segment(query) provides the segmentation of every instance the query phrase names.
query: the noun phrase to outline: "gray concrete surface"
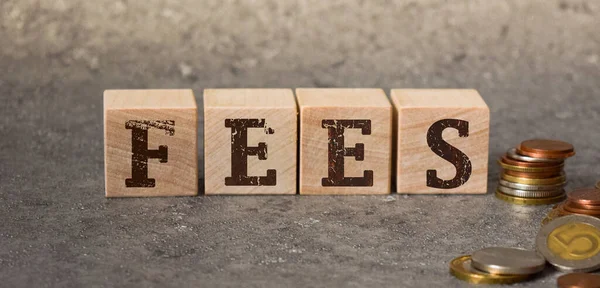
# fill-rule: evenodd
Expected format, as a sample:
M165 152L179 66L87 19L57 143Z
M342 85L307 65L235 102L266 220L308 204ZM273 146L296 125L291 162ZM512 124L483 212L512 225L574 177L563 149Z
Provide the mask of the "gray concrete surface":
M200 102L202 89L220 87L397 87L478 88L492 110L490 162L522 139L533 137L552 137L574 142L579 154L567 164L571 187L588 186L600 178L600 132L600 2L591 0L423 1L226 1L2 0L0 10L0 286L7 287L342 287L462 287L468 285L449 276L447 264L454 257L491 245L532 248L540 221L550 207L517 207L496 200L492 194L499 169L491 162L489 194L482 196L296 197L210 197L143 199L104 199L103 194L102 90L112 88L194 88ZM552 287L558 274L550 269L539 278L514 287Z

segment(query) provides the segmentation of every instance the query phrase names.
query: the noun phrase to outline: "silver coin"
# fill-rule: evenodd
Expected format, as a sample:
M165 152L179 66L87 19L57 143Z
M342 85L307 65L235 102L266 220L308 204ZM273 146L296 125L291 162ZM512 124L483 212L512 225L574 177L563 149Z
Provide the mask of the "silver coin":
M532 191L547 191L552 190L563 189L567 182L566 181L558 184L548 185L534 185L517 183L508 181L501 178L499 181L500 185L510 188L519 190Z
M511 196L525 198L544 198L553 197L565 194L565 190L563 189L550 190L542 191L544 190L536 191L531 191L515 189L499 185L498 190L503 193Z
M533 162L554 163L559 163L565 160L563 159L558 159L540 158L536 158L522 155L518 154L516 148L512 148L507 151L507 156L512 159L520 161L529 162Z
M542 227L539 232L536 238L536 250L545 257L547 261L560 271L567 272L591 272L600 269L600 219L591 216L583 215L568 215L553 220Z
M477 251L472 254L472 266L478 270L492 274L507 275L528 275L540 272L545 269L546 260L535 251L531 251L517 248L491 247Z

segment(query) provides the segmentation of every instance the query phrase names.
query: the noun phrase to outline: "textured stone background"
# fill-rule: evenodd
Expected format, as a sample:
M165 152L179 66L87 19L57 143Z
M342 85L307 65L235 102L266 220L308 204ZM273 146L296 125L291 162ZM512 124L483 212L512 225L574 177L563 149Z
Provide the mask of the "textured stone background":
M521 140L535 136L565 139L575 144L579 154L567 164L570 187L589 186L600 178L598 145L600 138L600 2L591 0L421 1L226 1L2 0L0 4L0 249L0 286L17 287L143 286L172 287L225 286L271 287L294 286L326 287L343 286L438 287L466 286L446 273L450 259L482 247L496 245L532 248L539 224L549 207L517 207L495 200L492 194L499 170L491 161L489 195L481 196L298 197L213 197L107 200L103 196L102 90L112 88L193 88L200 102L202 88L231 87L290 87L477 88L492 110L490 161ZM550 287L559 274L550 270L522 287Z

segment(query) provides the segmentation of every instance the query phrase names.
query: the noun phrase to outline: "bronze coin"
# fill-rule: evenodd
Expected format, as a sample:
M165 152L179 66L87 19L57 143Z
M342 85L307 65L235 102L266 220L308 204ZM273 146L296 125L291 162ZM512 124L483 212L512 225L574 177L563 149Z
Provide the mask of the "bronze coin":
M563 203L561 204L559 204L555 209L559 210L558 211L558 215L560 216L564 216L573 214L575 214L564 209L565 204Z
M580 214L592 216L600 216L600 210L589 210L576 208L569 205L569 202L568 202L563 206L564 210L565 210L572 213Z
M592 210L599 210L600 212L600 205L595 205L583 204L576 202L568 201L568 205L571 207L579 209Z
M570 201L580 203L578 204L596 205L600 205L600 190L595 188L584 188L580 189L574 190L567 194Z
M556 177L560 175L562 170L545 172L520 172L509 170L504 170L505 174L517 177L533 179L538 179L551 178Z
M522 142L517 150L518 153L527 156L541 158L559 159L563 158L567 158L575 155L575 151L573 145L565 142L556 140L538 139L534 139L528 140Z
M559 277L557 280L557 284L559 288L600 288L600 275L591 274L587 273L571 273Z
M562 171L564 166L563 164L557 166L545 167L524 167L512 165L510 165L506 163L501 160L496 161L500 166L502 169L509 170L517 172L540 173L543 172L551 172Z
M506 156L502 156L500 160L505 163L509 165L528 168L554 168L563 167L563 162L528 162L512 159L505 155Z
M525 156L521 154L517 153L517 148L510 148L506 153L507 156L512 159L520 161L537 163L541 162L546 163L563 163L565 159L557 159L541 158Z

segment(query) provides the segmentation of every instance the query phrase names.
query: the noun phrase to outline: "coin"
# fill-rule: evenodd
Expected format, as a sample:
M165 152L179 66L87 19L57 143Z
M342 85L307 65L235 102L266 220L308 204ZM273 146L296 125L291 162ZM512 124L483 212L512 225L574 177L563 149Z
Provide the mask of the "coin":
M497 190L504 194L511 196L517 197L528 198L545 198L557 196L564 196L564 190L562 189L543 191L534 191L520 190L507 187L500 185L497 188Z
M560 276L557 280L557 286L560 288L600 288L600 275L591 274L585 273L573 273Z
M508 170L522 172L556 172L561 171L564 167L564 163L559 164L561 165L556 165L541 167L526 167L517 165L513 165L506 163L502 160L497 160L497 162L503 169Z
M595 187L598 189L600 189L600 181L596 183Z
M510 157L508 153L502 157L501 156L500 161L506 164L516 166L528 168L543 168L561 166L559 167L564 167L564 161L552 159L553 162L528 162L514 159ZM531 158L534 159L540 159L538 158ZM516 151L517 150L513 148L513 150L515 150ZM528 156L523 156L526 157Z
M538 163L560 163L564 162L564 159L560 159L540 158L536 158L523 155L517 153L517 149L515 148L511 148L506 153L509 158L520 161Z
M546 264L546 260L536 252L517 248L493 247L490 247L479 250L473 253L471 257L473 267L481 271L492 274L507 275L528 275L537 273L542 271Z
M559 215L562 216L571 215L576 214L568 211L567 211L564 209L565 203L564 203L557 205L557 210L559 211Z
M565 272L586 272L593 271L600 268L600 219L589 216L581 215L570 215L558 218L543 226L540 230L536 238L536 249L550 263L559 270Z
M549 185L537 185L523 184L511 182L507 181L503 179L500 179L499 182L500 185L511 188L520 190L533 191L544 191L562 189L566 183L567 182L562 182L557 184Z
M479 271L472 267L471 255L465 255L456 258L451 261L450 266L450 273L457 278L464 281L475 284L508 284L520 282L528 279L531 275L495 275Z
M564 207L563 205L564 210L575 214L586 215L597 217L600 217L600 211L596 210L592 210L580 209L568 206L569 205L565 205Z
M563 207L566 211L574 213L579 214L594 216L600 216L600 210L583 209L576 207L572 206L570 202L567 202Z
M496 191L495 196L499 199L509 203L523 205L545 205L557 203L562 201L565 197L564 195L554 196L556 197L540 198L528 198L511 196L503 193L499 191Z
M600 205L595 205L583 204L576 202L571 201L567 201L567 203L566 204L571 207L578 209L591 210L596 210L600 211Z
M502 174L502 179L512 182L523 184L536 185L548 185L557 184L566 181L566 178L563 172L561 175L556 177L543 179L534 179L519 177L517 177L505 174Z
M600 205L600 190L593 188L584 188L580 189L574 190L567 194L569 200L575 202L583 204L596 205Z
M556 140L540 139L533 139L531 140L527 140L522 142L517 150L519 154L536 158L564 159L575 155L575 151L573 145L565 142Z
M503 173L513 176L522 178L537 179L543 179L556 177L561 175L562 170L553 171L547 172L518 172L510 170L504 170Z

